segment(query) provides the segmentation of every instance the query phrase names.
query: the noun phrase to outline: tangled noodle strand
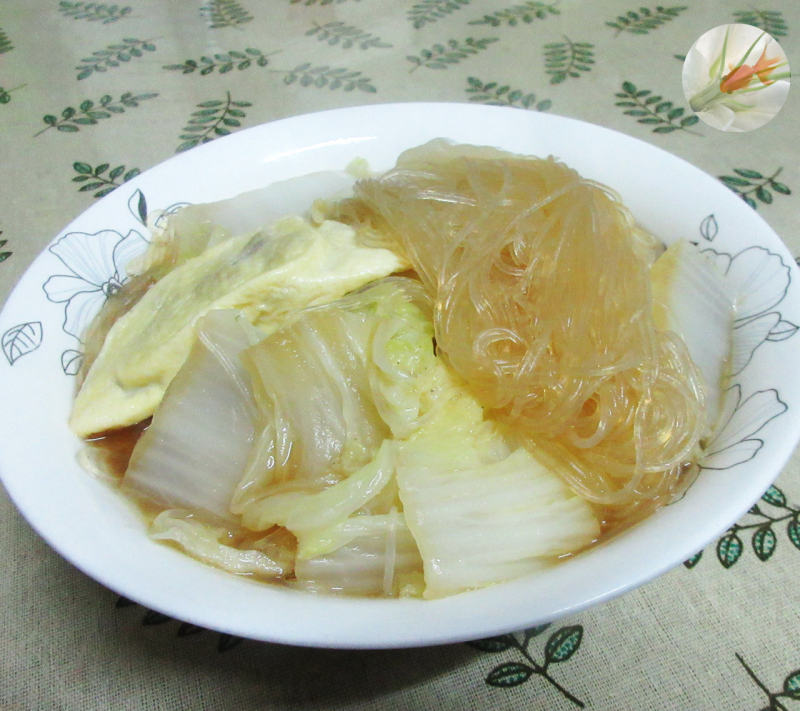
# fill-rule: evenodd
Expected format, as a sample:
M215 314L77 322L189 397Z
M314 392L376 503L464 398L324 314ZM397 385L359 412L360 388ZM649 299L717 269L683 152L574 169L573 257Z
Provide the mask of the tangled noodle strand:
M672 501L689 485L704 423L703 383L682 341L672 333L655 330L648 267L655 250L653 239L637 227L630 213L610 189L588 180L556 160L521 157L499 151L435 141L402 154L396 167L381 177L358 182L354 199L341 204L336 218L358 224L373 242L405 254L433 300L437 348L450 366L468 382L490 415L506 423L520 441L554 463L577 493L600 505L629 506Z

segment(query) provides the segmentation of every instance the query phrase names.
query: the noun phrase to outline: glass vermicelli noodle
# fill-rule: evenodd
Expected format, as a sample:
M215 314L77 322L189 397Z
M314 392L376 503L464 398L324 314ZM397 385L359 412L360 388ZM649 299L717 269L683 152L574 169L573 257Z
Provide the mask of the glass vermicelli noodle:
M405 254L433 299L436 346L449 365L463 377L494 417L506 422L525 445L570 464L565 472L573 489L593 502L610 505L633 504L645 499L664 503L674 499L691 483L698 444L706 426L701 379L682 341L670 332L656 330L653 319L649 267L656 250L655 240L638 228L628 210L610 190L581 176L556 160L517 156L490 149L451 146L442 141L407 151L386 175L357 183L354 200L341 205L339 218L366 225L375 241Z

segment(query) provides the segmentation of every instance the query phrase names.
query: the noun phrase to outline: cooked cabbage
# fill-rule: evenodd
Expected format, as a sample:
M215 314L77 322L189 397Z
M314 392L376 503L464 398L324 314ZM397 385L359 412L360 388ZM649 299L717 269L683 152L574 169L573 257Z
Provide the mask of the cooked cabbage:
M284 553L284 548L275 549L278 554L274 557L257 548L241 548L231 545L232 532L222 526L213 526L194 517L191 512L167 509L158 514L150 526L149 534L155 540L172 542L201 561L233 573L243 575L253 575L260 578L277 580L286 576L292 570L292 562ZM257 542L252 545L270 548L269 535Z
M236 521L229 507L234 490L240 479L253 442L256 412L248 376L240 361L239 354L261 336L245 319L232 310L210 312L198 324L198 336L186 362L167 388L165 396L151 423L134 447L123 481L123 487L135 495L167 508L182 508L213 515L216 520Z
M306 589L396 595L424 590L425 597L435 597L497 582L548 566L557 556L585 547L598 535L599 525L591 509L527 451L509 442L497 424L486 419L474 396L434 353L431 316L418 282L394 277L326 306L306 309L294 322L251 346L252 328L228 311L212 312L204 319L194 351L173 381L149 429L136 446L124 485L168 507L205 513L209 531L202 532L203 516L162 518L154 530L201 558L229 569L263 557L253 554L241 560L225 549L217 520L234 530L270 532L278 526L294 535L291 557L297 585ZM225 446L217 451L217 433L224 435Z
M331 552L304 559L298 558L295 568L295 586L313 592L328 592L361 595L395 597L419 597L424 589L422 564L416 544L401 514L395 510L387 514L378 516L355 516L339 527L347 530L346 539Z

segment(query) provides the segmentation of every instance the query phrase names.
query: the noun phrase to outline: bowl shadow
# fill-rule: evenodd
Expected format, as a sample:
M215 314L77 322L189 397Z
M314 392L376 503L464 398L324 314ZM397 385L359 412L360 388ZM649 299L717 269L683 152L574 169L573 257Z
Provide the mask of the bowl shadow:
M148 610L120 597L116 603L120 633L126 637L125 644L145 656L168 659L178 669L191 668L191 675L216 684L222 681L236 694L215 699L215 709L244 709L249 702L258 707L269 697L269 707L292 709L331 708L353 703L383 699L411 688L427 685L474 660L477 653L467 644L384 650L344 650L297 647L245 639L197 627Z

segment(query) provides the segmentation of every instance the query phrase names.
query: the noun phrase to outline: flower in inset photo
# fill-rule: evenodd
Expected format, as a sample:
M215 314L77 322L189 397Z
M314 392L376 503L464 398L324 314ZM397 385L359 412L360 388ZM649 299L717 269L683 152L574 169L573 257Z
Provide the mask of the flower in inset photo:
M729 24L717 27L703 34L691 48L684 63L682 78L684 93L692 109L709 126L728 132L745 132L761 127L777 115L786 100L790 85L790 69L786 55L777 41L761 29L746 24Z

